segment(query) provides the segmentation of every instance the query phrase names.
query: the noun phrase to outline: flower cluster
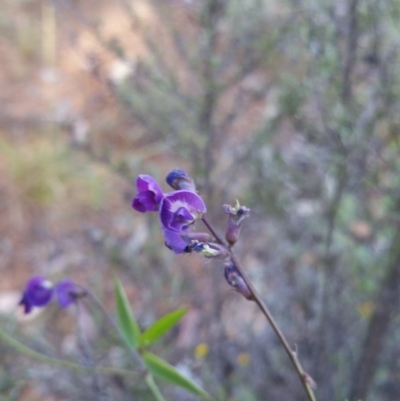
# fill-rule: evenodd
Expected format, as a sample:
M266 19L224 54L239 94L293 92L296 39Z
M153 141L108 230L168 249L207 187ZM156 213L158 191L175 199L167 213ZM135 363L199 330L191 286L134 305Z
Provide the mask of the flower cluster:
M26 314L30 313L34 307L43 307L49 304L55 293L58 303L61 308L65 308L72 304L79 297L83 295L83 292L81 288L69 279L63 279L55 285L44 277L40 276L34 276L27 283L21 300L19 304L23 306L25 315Z
M138 194L133 199L132 206L135 210L144 213L150 211L158 211L161 224L162 232L164 236L166 245L177 254L190 252L192 242L197 238L192 231L193 223L206 213L206 207L204 201L196 192L193 181L187 175L183 170L175 169L167 177L167 181L175 190L165 195L156 180L152 177L148 175L139 175L136 182Z
M178 254L183 253L196 252L208 258L216 258L225 260L224 276L229 285L248 299L252 299L251 293L239 271L230 259L230 248L235 244L239 237L243 221L249 214L250 210L237 202L235 207L224 205L224 210L229 216L225 237L230 247L225 246L220 239L214 239L210 234L199 232L194 232L193 228L195 221L202 218L206 212L206 206L202 198L197 194L193 180L182 169L175 169L166 176L166 181L175 190L165 194L155 179L148 175L139 175L136 182L138 194L133 198L132 207L137 211L143 213L150 211L158 212L166 246Z

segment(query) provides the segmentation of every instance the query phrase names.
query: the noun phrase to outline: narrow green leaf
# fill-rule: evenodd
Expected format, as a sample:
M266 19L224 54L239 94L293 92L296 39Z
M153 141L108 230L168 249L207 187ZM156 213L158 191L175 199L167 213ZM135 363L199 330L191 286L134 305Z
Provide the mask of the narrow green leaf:
M162 336L174 326L187 312L187 308L183 308L185 309L180 309L167 314L163 316L151 325L141 336L141 343L146 346L153 343Z
M120 281L117 278L115 281L115 294L117 311L118 321L118 325L123 334L124 338L126 342L130 347L135 348L139 346L140 340L141 335L139 327L133 316L129 303L122 285Z
M188 378L184 376L176 369L171 365L159 358L155 355L146 351L142 356L144 362L149 371L155 376L163 380L176 385L185 389L205 399L211 399L208 393L203 390L195 383Z

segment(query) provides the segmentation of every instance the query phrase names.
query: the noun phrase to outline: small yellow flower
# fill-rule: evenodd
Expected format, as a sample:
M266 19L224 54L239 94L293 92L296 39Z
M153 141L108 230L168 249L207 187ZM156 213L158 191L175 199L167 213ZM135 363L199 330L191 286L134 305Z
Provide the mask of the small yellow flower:
M238 364L242 367L246 367L250 362L251 358L249 354L247 353L240 353L237 358L237 360Z
M200 343L195 347L194 354L196 359L202 359L208 354L209 350L209 349L208 345L204 343Z

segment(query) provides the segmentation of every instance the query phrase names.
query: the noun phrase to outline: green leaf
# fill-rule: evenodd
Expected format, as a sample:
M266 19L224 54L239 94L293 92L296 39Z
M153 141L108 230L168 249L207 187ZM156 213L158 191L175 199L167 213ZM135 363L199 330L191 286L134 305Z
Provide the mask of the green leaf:
M116 302L118 321L118 325L123 334L125 340L128 345L133 348L137 348L140 342L141 333L138 325L134 318L127 298L124 290L120 281L117 278L115 281L115 292Z
M144 362L149 371L156 377L163 380L176 385L185 389L205 399L211 399L208 393L203 390L195 383L188 378L184 376L176 369L171 365L159 358L155 355L146 351L142 356Z
M141 336L141 343L146 346L153 343L162 336L174 326L187 312L187 308L183 308L185 309L180 309L167 314L163 316L151 325Z

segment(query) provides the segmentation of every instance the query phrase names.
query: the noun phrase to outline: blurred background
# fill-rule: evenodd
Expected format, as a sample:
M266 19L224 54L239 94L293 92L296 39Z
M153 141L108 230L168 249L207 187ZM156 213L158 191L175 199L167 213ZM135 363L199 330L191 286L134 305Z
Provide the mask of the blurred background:
M303 366L317 384L316 395L319 401L400 400L400 56L400 0L125 0L2 0L0 19L0 314L1 328L36 351L52 357L86 363L80 344L74 310L61 311L54 306L25 317L15 309L28 277L39 273L55 281L66 276L94 291L110 312L114 314L113 277L121 278L141 327L145 328L163 314L187 305L190 310L178 326L153 351L196 379L220 401L305 400L302 387L277 339L257 308L232 291L224 281L222 266L193 255L177 256L164 247L157 216L136 214L129 205L135 193L135 177L141 173L151 174L161 183L172 168L183 167L193 176L208 207L209 218L223 234L227 222L221 206L238 200L253 210L235 247L243 264L288 339L297 348ZM140 379L107 375L83 374L30 359L0 341L0 400L47 401L58 400L153 400ZM122 346L97 314L82 308L79 319L92 350L93 364L134 369ZM188 393L162 385L167 400L196 400Z

